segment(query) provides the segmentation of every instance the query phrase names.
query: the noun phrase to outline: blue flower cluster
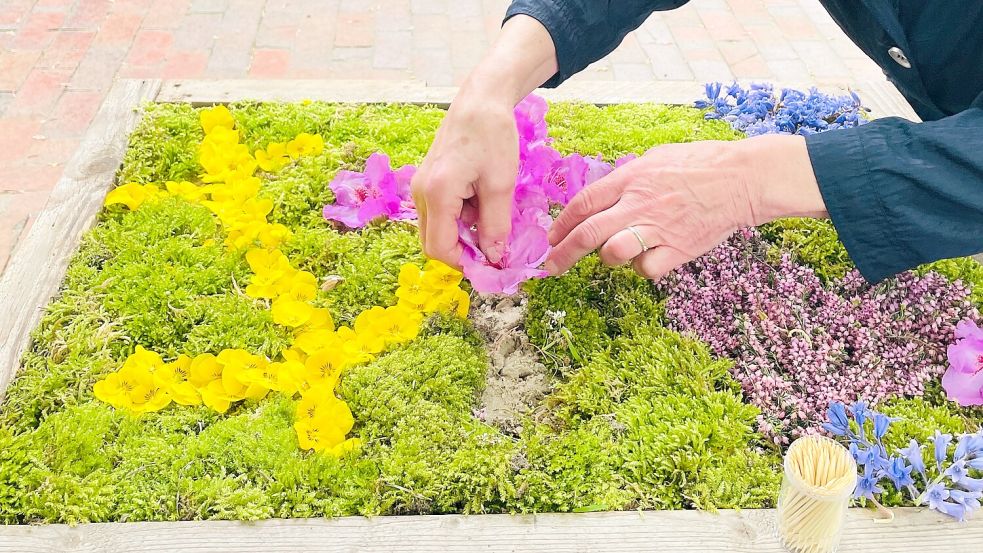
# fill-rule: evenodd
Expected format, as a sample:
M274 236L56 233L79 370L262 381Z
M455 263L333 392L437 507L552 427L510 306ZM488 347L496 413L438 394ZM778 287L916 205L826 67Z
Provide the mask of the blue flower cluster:
M927 504L930 508L961 520L980 507L983 494L983 478L973 478L970 471L983 471L983 429L971 434L958 436L951 458L949 451L954 436L938 432L929 438L931 458L926 466L922 445L911 439L909 446L892 455L886 451L882 441L894 419L870 409L866 401L859 401L848 407L840 402L833 402L827 411L828 422L823 424L824 429L846 441L861 473L853 497L874 499L874 495L883 492L882 484L890 484L898 491L907 490L916 505Z
M777 97L772 84L751 84L747 90L735 82L726 88L719 82L705 84L706 99L695 101L695 107L709 110L704 117L708 119L721 119L730 123L732 127L750 136L765 134L792 134L807 135L835 129L856 127L867 122L860 114L865 111L858 96L852 90L849 96L835 96L823 93L812 87L807 93L797 90L783 88Z

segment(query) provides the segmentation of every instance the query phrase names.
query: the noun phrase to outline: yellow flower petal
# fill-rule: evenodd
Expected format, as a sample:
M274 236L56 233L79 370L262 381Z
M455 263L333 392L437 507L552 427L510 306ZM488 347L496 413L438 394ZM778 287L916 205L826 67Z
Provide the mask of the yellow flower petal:
M217 128L225 128L229 130L234 129L234 120L231 113L225 105L217 105L211 108L201 110L199 115L202 128L206 134L211 134Z
M282 297L272 301L271 310L274 322L283 326L298 327L304 324L313 315L314 309L309 303Z

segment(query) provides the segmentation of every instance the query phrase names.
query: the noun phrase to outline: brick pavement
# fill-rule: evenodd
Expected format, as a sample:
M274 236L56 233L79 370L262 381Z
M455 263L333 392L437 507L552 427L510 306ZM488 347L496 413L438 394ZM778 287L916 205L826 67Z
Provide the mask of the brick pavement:
M13 248L39 212L115 78L331 78L417 80L433 85L458 85L496 35L507 0L0 0L0 271ZM845 38L815 0L693 0L682 9L654 14L612 54L573 78L606 81L766 79L823 84L841 84L881 78L880 70Z

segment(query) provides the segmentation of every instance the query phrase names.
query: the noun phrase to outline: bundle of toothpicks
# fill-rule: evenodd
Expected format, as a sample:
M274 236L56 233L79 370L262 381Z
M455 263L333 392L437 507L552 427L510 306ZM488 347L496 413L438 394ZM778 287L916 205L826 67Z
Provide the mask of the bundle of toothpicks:
M856 463L846 448L834 441L822 436L805 436L796 440L787 451L784 462L784 476L778 503L778 531L783 544L792 553L831 553L836 550L845 520L846 510L856 483L857 473Z

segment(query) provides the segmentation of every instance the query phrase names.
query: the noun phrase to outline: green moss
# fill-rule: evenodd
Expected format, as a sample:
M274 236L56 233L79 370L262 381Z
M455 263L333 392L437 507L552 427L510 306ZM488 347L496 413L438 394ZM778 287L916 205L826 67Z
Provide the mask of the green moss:
M307 229L299 230L283 250L299 267L310 271L319 277L336 276L342 279L330 293L325 295L325 303L340 324L348 323L360 312L368 306L394 304L399 270L402 265L409 262L422 266L424 261L416 229L403 223L395 222L371 226L359 232L339 232L324 228Z
M585 155L602 154L606 160L612 161L628 153L642 154L650 148L663 144L704 140L735 140L741 136L723 121L705 121L701 111L689 108L647 104L641 104L600 107L586 104L552 104L547 114L550 136L554 138L554 146L564 154L576 152Z
M777 260L783 252L791 252L797 260L811 267L823 281L828 282L842 277L855 267L838 236L833 226L829 221L809 218L788 218L769 223L761 227L762 236L771 243L772 247L769 251L769 256Z
M487 357L484 352L458 337L451 335L440 335L420 339L369 364L352 368L345 376L339 390L357 416L363 435L371 439L384 436L402 420L417 417L416 412L423 404L439 404L441 408L452 412L469 414L484 384Z
M197 146L203 138L197 110L186 104L146 104L144 108L144 119L130 136L130 143L116 182L162 183L171 180L196 180L200 171L197 161Z
M780 219L761 227L762 236L773 244L768 254L775 260L784 252L791 252L798 261L812 268L822 280L826 282L840 278L855 267L833 226L828 220L821 220L804 218ZM971 299L978 307L983 308L983 265L969 257L942 260L920 266L915 270L920 274L935 271L953 281L959 280L971 290Z
M602 265L595 254L583 259L562 277L530 282L525 286L530 298L524 327L533 344L542 349L546 361L553 367L562 371L572 366L582 366L587 359L608 346L611 338L660 320L663 314L659 297L650 281L642 278L626 267L609 268Z

